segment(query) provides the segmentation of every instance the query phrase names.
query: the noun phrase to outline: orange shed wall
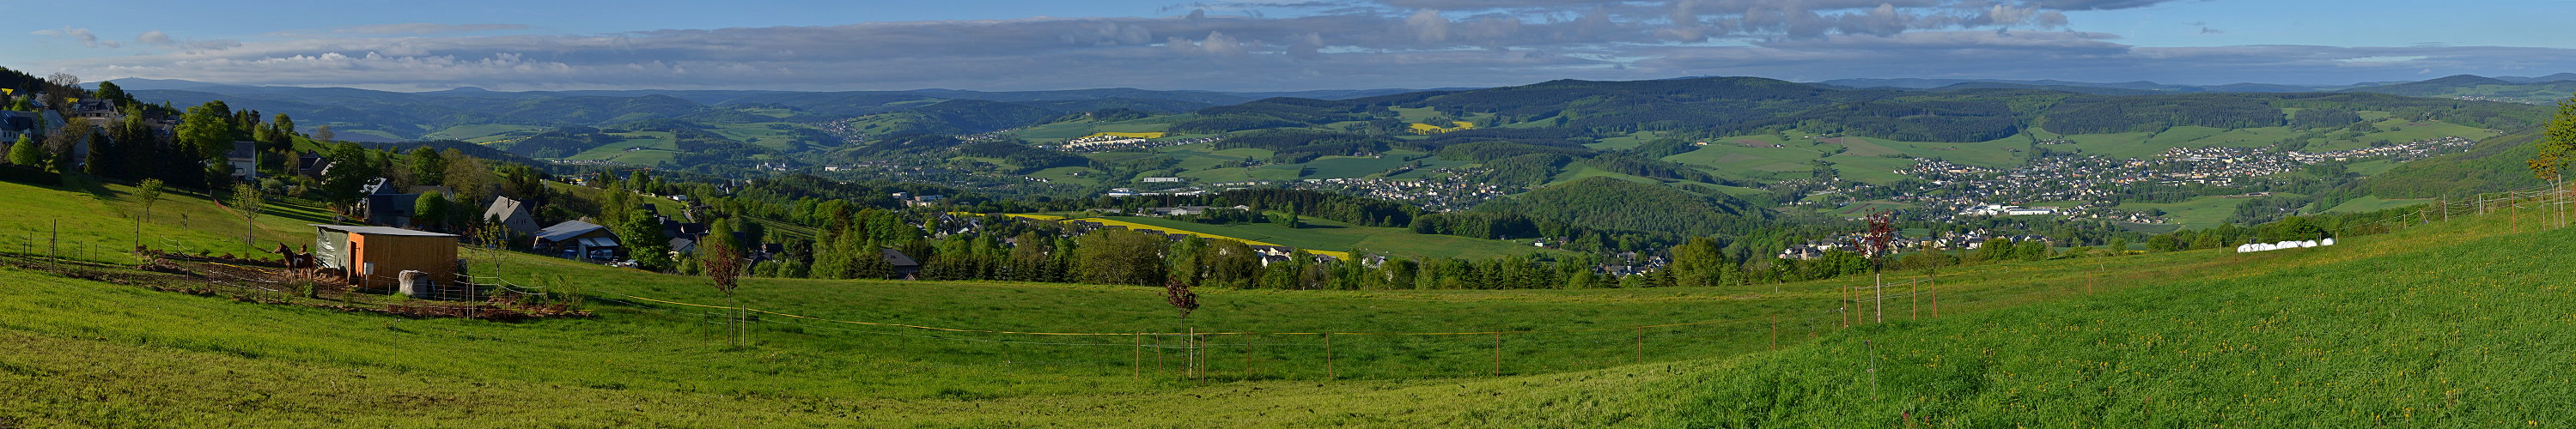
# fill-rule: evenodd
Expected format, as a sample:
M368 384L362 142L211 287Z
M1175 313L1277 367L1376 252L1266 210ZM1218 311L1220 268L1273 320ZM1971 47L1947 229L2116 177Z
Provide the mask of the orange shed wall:
M432 279L443 282L455 281L456 240L450 237L424 237L356 234L350 236L351 272L359 272L368 262L376 265L373 277L365 280L369 288L393 288L401 271L411 270L429 273Z

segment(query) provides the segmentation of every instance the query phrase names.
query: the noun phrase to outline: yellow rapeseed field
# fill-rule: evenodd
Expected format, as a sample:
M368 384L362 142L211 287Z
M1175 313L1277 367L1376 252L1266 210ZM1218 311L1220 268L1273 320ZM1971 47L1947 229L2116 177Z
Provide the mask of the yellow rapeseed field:
M1099 132L1083 137L1086 138L1092 138L1106 136L1152 139L1164 138L1168 133L1160 132Z
M1454 121L1452 127L1443 127L1434 125L1418 123L1412 124L1408 127L1417 134L1434 134L1473 129L1475 123L1464 121Z

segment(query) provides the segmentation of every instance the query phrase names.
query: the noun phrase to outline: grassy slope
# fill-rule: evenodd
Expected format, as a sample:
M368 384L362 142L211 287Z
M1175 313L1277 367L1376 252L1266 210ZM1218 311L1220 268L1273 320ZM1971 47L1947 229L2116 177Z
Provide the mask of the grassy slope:
M67 187L47 187L0 181L0 193L15 201L0 210L0 253L22 253L21 244L32 244L31 251L40 254L58 226L62 252L71 253L96 249L94 261L130 264L135 260L116 251L131 248L137 239L135 218L144 213L128 186L80 180ZM143 224L141 238L147 245L164 249L243 254L252 250L240 242L246 228L237 214L198 195L173 190L151 207L150 222ZM257 219L256 237L263 252L280 242L305 246L312 242L310 223L329 223L333 214L308 202L284 200L272 201Z
M2249 269L2203 272L2192 279L2054 305L2032 306L1922 324L1900 323L1849 332L1807 347L1730 362L1724 368L1664 382L1665 391L1699 398L1681 416L1692 424L1726 426L1896 426L1907 413L1944 426L2117 426L2311 425L2327 427L2536 426L2576 413L2576 382L2562 372L2530 370L2576 365L2576 338L2557 334L2576 321L2564 309L2576 304L2569 272L2553 268L2576 262L2565 252L2527 252L2576 239L2576 230L2512 234L2504 218L2490 216L2391 235L2351 239L2343 246L2231 256ZM1865 370L1875 356L1876 390Z
M2535 267L2568 265L2575 256L2512 251L2571 239L2569 231L2507 236L2502 218L2461 220L2403 233L2346 240L2346 246L2245 255L2200 251L2102 259L1974 266L1944 272L1944 319L1829 332L1807 345L1800 328L1830 324L1831 289L1854 280L1753 287L1545 291L1208 291L1196 325L1209 329L1392 331L1611 328L1590 333L1512 335L1503 378L1484 378L1486 337L1338 337L1343 382L1319 383L1312 337L1218 337L1217 380L1210 387L1126 375L1127 347L1096 339L1043 338L1087 347L976 342L1016 337L762 323L752 350L731 350L694 308L598 304L602 318L517 324L391 318L239 303L0 269L0 395L30 406L0 409L0 419L37 425L283 425L566 424L739 425L840 424L1201 426L1222 425L1469 425L1554 426L1732 424L1799 426L1896 426L1898 411L1921 411L1949 425L2157 420L2166 424L2317 422L2493 425L2570 414L2571 382L2549 368L2569 365L2566 315L2568 274ZM988 328L1115 332L1174 328L1151 288L1008 284L754 280L741 299L754 307L824 317ZM520 257L480 272L527 280L535 273L569 274L585 290L723 303L698 280ZM1628 324L1767 317L1787 325L1781 352L1760 353L1768 333L1759 322L1653 330L1646 365L1628 365ZM1858 372L1864 339L1875 340L1881 379L1875 400ZM2078 297L2096 263L2107 273L2100 296ZM1234 365L1244 345L1258 352L1250 372ZM71 201L85 194L32 192L25 194Z

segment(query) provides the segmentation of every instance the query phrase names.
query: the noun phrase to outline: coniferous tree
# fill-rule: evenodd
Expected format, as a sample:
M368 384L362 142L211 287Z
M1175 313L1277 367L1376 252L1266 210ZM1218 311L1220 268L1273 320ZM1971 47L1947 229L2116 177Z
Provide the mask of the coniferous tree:
M896 272L884 253L887 248L874 241L860 242L860 247L851 250L853 277L861 279L886 279L894 277Z

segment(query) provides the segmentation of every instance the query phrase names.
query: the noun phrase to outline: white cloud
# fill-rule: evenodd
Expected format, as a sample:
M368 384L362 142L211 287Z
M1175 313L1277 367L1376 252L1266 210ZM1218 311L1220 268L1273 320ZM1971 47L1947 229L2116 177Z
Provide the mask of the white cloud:
M142 34L137 37L137 41L152 46L174 46L179 44L164 32L159 30L151 30Z
M103 40L86 28L74 28L66 26L58 30L39 30L31 32L31 34L58 38L70 38L85 47L92 48L104 47L109 48L117 48L122 47L122 43L114 40Z
M2358 48L2279 46L2208 48L2140 48L2117 43L2116 35L2068 30L2062 11L2135 7L2156 1L1730 0L1651 2L1599 0L1389 0L1373 3L1229 4L1233 7L1333 8L1325 12L1282 18L1197 13L1164 18L1071 18L869 23L833 26L659 30L583 35L461 33L524 28L508 25L396 24L280 34L253 41L191 41L147 31L137 43L184 50L60 61L44 65L89 76L168 78L251 84L352 86L403 89L477 86L496 89L745 88L837 90L944 87L1003 90L1114 87L1268 90L1369 87L1439 87L1516 84L1562 78L1641 79L1702 75L1752 75L1799 79L1918 76L2206 81L2210 79L2290 81L2387 80L2385 67L2356 67L2337 59L2422 55L2406 67L2576 69L2569 51L2442 47ZM73 27L34 34L73 39Z
M355 26L335 28L329 31L336 33L357 34L399 34L422 35L446 33L525 29L529 26L517 24L446 24L424 23L403 23L401 24L390 24Z

